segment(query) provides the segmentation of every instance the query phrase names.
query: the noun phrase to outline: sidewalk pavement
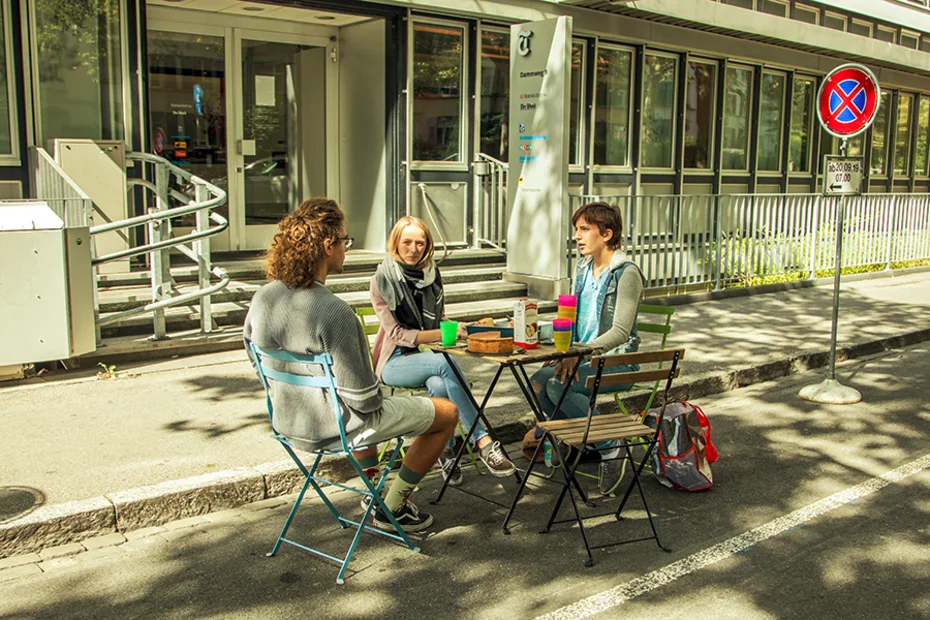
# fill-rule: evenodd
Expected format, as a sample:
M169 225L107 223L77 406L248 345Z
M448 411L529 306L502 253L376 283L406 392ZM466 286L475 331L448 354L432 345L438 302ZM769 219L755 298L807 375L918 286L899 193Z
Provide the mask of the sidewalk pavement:
M436 475L425 479L412 499L436 519L428 534L415 535L421 554L376 536L363 536L341 587L335 584L337 565L287 545L274 557L266 557L288 514L294 496L273 498L231 509L0 560L0 619L208 618L282 620L307 616L322 620L401 618L623 618L708 620L758 618L928 618L930 453L930 402L926 397L926 378L930 372L930 342L844 363L841 376L861 389L864 402L845 406L822 406L797 398L798 389L820 379L818 371L795 375L696 400L710 417L720 460L713 465L714 488L697 494L665 489L647 472L643 484L666 554L651 541L594 550L594 567L584 568L585 552L576 526L556 525L549 534L539 535L558 493L556 485L533 478L506 536L501 530L504 510L452 489L433 506L440 482ZM348 546L353 531L340 529L320 501L308 495L288 537L339 556ZM638 493L634 493L619 523L611 516L586 522L587 537L596 546L621 538L645 536L650 532ZM506 503L517 487L514 480L466 474L466 488ZM350 519L362 513L356 495L336 490L331 501ZM598 500L597 514L616 509L619 499L605 500ZM583 478L581 484L591 491L595 482Z
M7 522L0 500L0 558L117 532L129 532L293 492L299 477L270 433L261 389L242 351L229 351L195 357L122 365L96 378L92 369L58 373L0 388L0 419L6 439L0 481L0 498L9 498L12 492L32 493L38 507ZM824 280L817 286L804 285L746 297L736 290L721 295L697 294L676 307L669 346L688 349L675 397L693 399L827 365L832 311L832 287ZM845 281L841 296L838 359L854 358L930 339L930 270L915 270L890 277L867 277ZM503 377L486 413L505 441L517 441L525 427L529 410L510 378ZM479 393L488 386L496 367L466 359L462 366ZM643 351L656 346L645 334ZM855 380L838 375L842 382L856 386Z

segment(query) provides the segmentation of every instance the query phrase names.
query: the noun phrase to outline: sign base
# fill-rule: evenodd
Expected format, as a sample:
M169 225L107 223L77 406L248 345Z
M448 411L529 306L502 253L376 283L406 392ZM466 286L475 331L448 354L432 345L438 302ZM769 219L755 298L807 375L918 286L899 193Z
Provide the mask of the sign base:
M800 398L813 402L827 404L852 404L860 402L862 399L861 395L856 389L842 385L835 379L825 379L822 383L804 387L799 393Z

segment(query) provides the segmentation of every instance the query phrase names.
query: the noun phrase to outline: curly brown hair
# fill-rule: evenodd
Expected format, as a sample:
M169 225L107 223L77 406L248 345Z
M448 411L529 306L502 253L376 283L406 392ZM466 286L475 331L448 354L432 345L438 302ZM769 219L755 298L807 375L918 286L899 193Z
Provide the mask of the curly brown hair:
M325 258L324 243L327 239L335 243L338 238L345 220L344 215L339 206L334 200L322 197L308 199L301 203L297 209L279 222L279 228L265 257L265 268L267 278L281 281L290 288L309 288L314 282L317 269Z
M572 216L571 221L573 228L576 224L577 220L583 218L588 224L597 226L601 235L605 235L609 230L614 234L606 243L609 250L617 250L621 245L623 240L622 235L622 218L618 208L603 202L590 202L577 209Z

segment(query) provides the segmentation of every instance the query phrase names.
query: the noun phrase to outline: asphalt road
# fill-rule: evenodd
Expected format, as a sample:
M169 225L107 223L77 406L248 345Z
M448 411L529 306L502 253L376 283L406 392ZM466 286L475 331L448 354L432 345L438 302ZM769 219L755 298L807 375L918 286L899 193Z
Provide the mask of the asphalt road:
M336 586L334 566L293 548L284 548L276 558L265 558L289 506L241 509L213 514L213 522L172 528L132 542L42 563L45 572L0 583L0 618L366 618L403 617L531 618L547 614L551 617L722 618L930 618L930 406L925 385L930 371L930 346L921 345L840 366L840 377L863 392L862 404L826 407L798 399L798 389L823 378L819 373L796 375L698 401L712 421L721 460L714 466L715 488L692 495L665 489L651 479L645 484L663 541L674 550L668 555L648 541L595 552L595 567L584 569L580 535L566 526L545 535L536 533L553 498L554 487L539 487L520 507L512 536L501 534L502 511L462 493L450 492L439 506L428 505L439 483L430 477L414 498L437 517L436 531L423 539L421 555L366 536L343 586ZM348 539L316 502L309 502L296 519L292 536L318 536L324 548L337 553ZM639 502L623 523L599 519L589 528L594 541L647 532ZM506 502L514 483L465 474L470 487ZM336 504L351 514L359 514L356 497L341 493Z

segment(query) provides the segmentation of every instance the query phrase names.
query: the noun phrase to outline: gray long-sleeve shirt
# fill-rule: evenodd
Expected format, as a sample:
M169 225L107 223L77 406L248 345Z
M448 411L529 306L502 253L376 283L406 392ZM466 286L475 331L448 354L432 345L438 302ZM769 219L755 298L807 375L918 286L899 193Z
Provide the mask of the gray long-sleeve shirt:
M291 289L279 281L272 281L261 288L254 296L244 326L244 337L264 349L288 351L294 353L329 353L333 359L333 369L338 387L337 391L342 405L342 419L348 433L362 426L363 417L381 409L381 385L371 369L367 343L361 325L352 309L318 282L309 288ZM327 444L340 435L330 395L322 390L272 382L274 409L273 427L300 448L311 449ZM270 361L271 367L297 374L322 375L322 370L318 366Z

